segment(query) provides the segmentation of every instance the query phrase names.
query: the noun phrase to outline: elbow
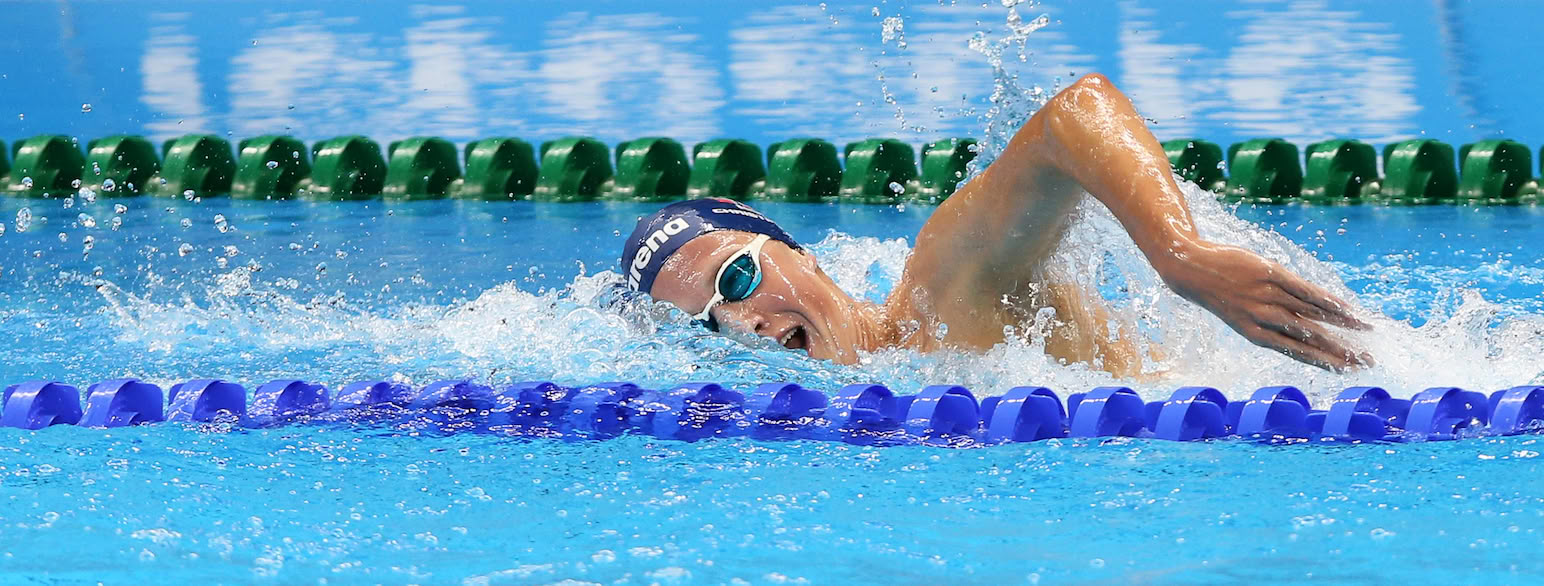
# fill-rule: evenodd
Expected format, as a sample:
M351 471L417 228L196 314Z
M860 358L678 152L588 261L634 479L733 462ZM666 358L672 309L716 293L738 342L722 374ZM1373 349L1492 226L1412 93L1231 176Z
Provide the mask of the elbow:
M1124 96L1106 76L1095 72L1083 76L1054 96L1043 108L1045 124L1044 129L1047 134L1064 142L1075 136L1106 125L1119 118L1116 114L1123 103L1129 103Z
M1045 106L1054 127L1059 122L1079 121L1089 115L1107 110L1122 96L1108 77L1098 73L1091 73L1083 76L1073 83L1056 94Z

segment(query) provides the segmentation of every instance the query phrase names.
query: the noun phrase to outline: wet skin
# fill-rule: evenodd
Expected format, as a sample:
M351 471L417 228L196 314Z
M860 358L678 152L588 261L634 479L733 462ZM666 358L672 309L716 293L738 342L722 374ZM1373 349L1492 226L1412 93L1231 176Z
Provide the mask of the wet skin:
M1328 291L1249 251L1200 239L1163 150L1125 96L1101 75L1088 75L1055 96L1018 130L997 160L938 207L921 229L900 281L882 305L859 301L841 291L810 255L773 240L762 249L763 282L747 300L717 305L712 311L724 328L771 338L790 348L804 348L814 358L853 364L861 352L899 346L925 351L944 346L983 351L1004 340L1004 326L1020 326L1044 307L1055 309L1057 322L1046 342L1047 353L1066 362L1086 362L1121 376L1136 376L1143 366L1129 327L1112 320L1101 297L1048 275L1043 264L1064 235L1079 201L1087 193L1110 209L1167 285L1183 297L1213 313L1251 342L1323 368L1341 370L1372 363L1372 357L1350 346L1325 326L1360 329L1368 327ZM747 232L721 231L693 238L666 262L650 293L691 313L700 312L713 294L713 280L723 262L755 237Z

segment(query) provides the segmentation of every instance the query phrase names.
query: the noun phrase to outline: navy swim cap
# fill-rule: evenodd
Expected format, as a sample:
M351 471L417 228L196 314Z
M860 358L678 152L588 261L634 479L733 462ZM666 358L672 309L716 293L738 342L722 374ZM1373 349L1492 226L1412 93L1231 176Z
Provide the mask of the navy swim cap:
M626 242L621 260L621 268L628 287L635 291L649 292L655 279L669 257L690 240L705 233L723 230L733 230L766 235L796 250L802 248L773 221L745 204L730 199L706 198L671 203L652 215L640 219L635 229Z

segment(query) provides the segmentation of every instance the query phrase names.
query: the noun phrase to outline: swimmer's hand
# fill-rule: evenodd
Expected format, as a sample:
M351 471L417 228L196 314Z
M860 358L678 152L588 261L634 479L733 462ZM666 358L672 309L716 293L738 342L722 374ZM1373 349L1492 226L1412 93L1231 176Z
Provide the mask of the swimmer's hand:
M1180 295L1218 316L1233 329L1255 344L1275 350L1299 361L1337 372L1374 364L1371 355L1348 346L1345 341L1327 331L1322 324L1360 330L1370 329L1369 325L1353 316L1343 302L1323 288L1308 282L1282 266L1243 249L1209 243L1185 245L1169 257L1168 262L1154 263L1165 282Z

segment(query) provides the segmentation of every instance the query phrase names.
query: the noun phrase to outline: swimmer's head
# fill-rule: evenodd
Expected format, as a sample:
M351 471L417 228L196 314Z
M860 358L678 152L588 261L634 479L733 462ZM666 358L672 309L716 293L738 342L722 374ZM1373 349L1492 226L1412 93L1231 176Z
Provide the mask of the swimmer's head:
M712 198L676 202L640 220L625 245L620 267L628 287L676 305L709 329L738 331L772 338L787 348L806 349L812 358L854 361L858 338L851 314L854 303L819 267L814 258L773 221L747 205L732 200Z

